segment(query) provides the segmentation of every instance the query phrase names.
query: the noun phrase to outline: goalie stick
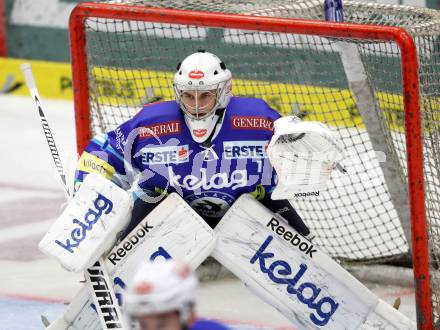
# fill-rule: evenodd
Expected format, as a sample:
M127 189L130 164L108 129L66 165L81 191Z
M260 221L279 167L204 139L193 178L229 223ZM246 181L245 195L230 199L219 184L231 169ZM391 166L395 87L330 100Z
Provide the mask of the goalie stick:
M84 273L86 280L90 287L98 316L103 329L112 329L116 328L123 329L122 316L114 291L109 279L108 273L104 267L104 262L102 256L91 268L87 269ZM69 200L71 193L68 187L65 173L61 159L51 130L42 107L41 101L32 71L30 63L22 63L21 67L26 83L34 103L35 107L38 112L43 130L56 168L64 188L66 197ZM99 302L103 299L102 296L111 301L111 305L107 304L104 306ZM46 325L46 322L42 322Z

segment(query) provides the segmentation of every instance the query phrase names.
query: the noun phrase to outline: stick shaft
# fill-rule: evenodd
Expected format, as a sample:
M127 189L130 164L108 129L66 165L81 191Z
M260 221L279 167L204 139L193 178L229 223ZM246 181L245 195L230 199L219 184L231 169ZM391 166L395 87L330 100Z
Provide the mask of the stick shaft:
M49 147L51 155L60 178L63 184L67 198L71 195L67 184L65 172L62 163L52 132L42 107L41 101L32 72L31 67L29 63L24 63L21 65L21 69L24 75L26 83L32 98L34 102L35 107L38 112L45 137Z

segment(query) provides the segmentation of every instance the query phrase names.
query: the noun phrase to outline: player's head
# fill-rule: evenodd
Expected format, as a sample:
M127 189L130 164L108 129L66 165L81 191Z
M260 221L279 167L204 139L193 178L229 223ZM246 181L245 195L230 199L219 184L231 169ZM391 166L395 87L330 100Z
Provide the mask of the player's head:
M178 330L187 329L194 319L195 292L197 287L197 279L187 264L171 261L159 261L145 264L139 269L135 275L132 283L124 297L124 312L130 323L137 322L142 330Z
M198 142L203 142L208 138L216 126L218 117L223 115L222 110L226 108L231 97L232 77L231 73L217 56L209 52L199 51L188 56L178 65L177 70L174 76L173 85L175 97L185 116L185 120L189 127L193 138Z

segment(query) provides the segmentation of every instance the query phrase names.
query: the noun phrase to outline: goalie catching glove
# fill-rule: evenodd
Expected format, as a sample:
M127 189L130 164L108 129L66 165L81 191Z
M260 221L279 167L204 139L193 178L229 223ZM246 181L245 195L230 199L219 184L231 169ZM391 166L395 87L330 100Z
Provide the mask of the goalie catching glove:
M291 116L287 116L278 119L274 123L274 134L269 144L267 151L270 161L276 172L278 177L278 182L272 194L272 199L286 199L293 198L295 193L311 192L324 188L334 168L337 168L344 172L345 171L339 163L344 157L344 151L339 141L333 135L329 128L323 124L318 122L303 122L297 117Z

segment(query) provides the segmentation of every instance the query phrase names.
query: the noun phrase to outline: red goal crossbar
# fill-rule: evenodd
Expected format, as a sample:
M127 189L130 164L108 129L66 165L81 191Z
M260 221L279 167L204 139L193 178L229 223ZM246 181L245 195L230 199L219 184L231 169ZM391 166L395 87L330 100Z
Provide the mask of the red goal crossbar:
M81 3L73 11L70 18L70 37L72 60L75 118L77 130L77 151L81 153L91 137L90 127L88 79L85 45L86 40L85 35L84 22L88 17L155 22L159 23L193 25L216 28L227 28L320 36L395 42L401 50L401 58L407 159L408 171L408 188L411 219L412 253L414 272L418 325L419 329L433 329L427 229L424 196L423 155L421 137L421 121L419 101L418 66L416 47L413 39L404 29L396 27L343 23L242 15L154 8L113 4Z

